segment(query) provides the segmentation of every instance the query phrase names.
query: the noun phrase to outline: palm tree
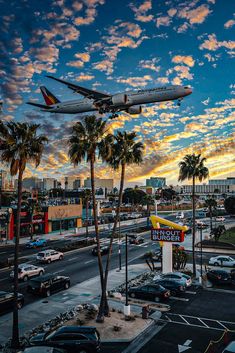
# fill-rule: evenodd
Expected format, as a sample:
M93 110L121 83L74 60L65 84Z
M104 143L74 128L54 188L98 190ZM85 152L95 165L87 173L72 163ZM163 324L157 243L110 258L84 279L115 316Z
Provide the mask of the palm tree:
M2 161L10 165L10 172L12 176L18 175L18 198L17 209L16 226L15 241L14 264L14 298L13 319L12 342L12 348L19 348L19 338L18 315L17 301L18 297L18 258L19 248L20 226L20 216L22 197L22 182L23 176L27 163L31 162L35 163L36 168L40 163L44 145L48 140L44 135L37 135L37 131L40 126L39 124L34 124L14 122L10 122L6 123L0 122L0 152Z
M201 158L201 154L197 155L193 154L191 155L187 155L182 159L184 160L179 163L180 170L179 172L179 176L178 181L183 181L187 179L189 180L192 179L192 209L193 213L192 236L192 244L193 266L193 274L195 277L196 273L195 250L195 183L197 178L201 183L202 180L207 178L209 176L209 172L208 168L204 166L204 162L206 161L206 158Z
M118 131L114 137L114 141L111 145L112 149L111 154L106 153L102 153L104 159L114 170L118 170L121 165L121 174L119 192L118 200L112 233L110 239L109 250L107 258L104 279L105 292L105 296L101 303L100 307L102 307L105 315L109 315L109 310L106 293L108 274L112 249L112 245L120 213L120 207L122 203L122 198L125 176L126 166L133 164L139 164L142 162L144 145L140 142L135 142L136 136L137 136L136 132L130 132L130 133ZM112 136L108 134L107 141L112 140Z
M96 198L95 193L95 180L94 167L96 159L97 152L101 153L102 148L102 155L107 154L111 145L112 144L106 145L103 140L106 132L106 122L101 119L96 118L96 116L85 116L82 122L78 122L73 126L71 135L68 142L69 146L69 156L72 163L76 166L84 160L90 163L90 174L92 195L93 213L95 227L95 231L97 246L98 264L100 277L101 287L101 303L103 303L103 300L106 296L106 289L104 285L104 276L102 260L100 250L100 241L98 225L97 212ZM104 311L102 306L100 306L97 318L97 321L103 321L103 313Z
M208 208L210 217L210 231L212 231L212 216L213 210L215 210L217 206L217 203L215 199L211 198L207 199L205 201L205 206Z

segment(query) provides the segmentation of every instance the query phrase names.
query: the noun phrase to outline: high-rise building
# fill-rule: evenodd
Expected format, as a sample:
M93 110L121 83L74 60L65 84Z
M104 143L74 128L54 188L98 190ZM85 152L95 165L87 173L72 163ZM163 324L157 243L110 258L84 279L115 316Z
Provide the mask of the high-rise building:
M101 188L106 188L108 192L112 191L114 186L114 180L112 179L105 179L95 178L95 187L96 189ZM84 180L84 187L91 188L91 180L92 179L88 178Z
M157 188L161 188L166 186L166 178L160 177L150 177L150 179L146 179L146 186L149 187Z
M37 189L41 190L43 186L42 183L42 179L35 177L27 177L29 178L24 178L22 183L23 189L28 190Z
M11 176L8 172L4 170L0 170L0 188L3 190L13 190L14 186L13 188L13 181Z
M52 178L43 178L43 190L49 190L54 188L56 183L56 179Z
M76 177L65 177L65 181L64 186L65 186L65 190L70 190L77 189L81 187L81 179L80 179Z

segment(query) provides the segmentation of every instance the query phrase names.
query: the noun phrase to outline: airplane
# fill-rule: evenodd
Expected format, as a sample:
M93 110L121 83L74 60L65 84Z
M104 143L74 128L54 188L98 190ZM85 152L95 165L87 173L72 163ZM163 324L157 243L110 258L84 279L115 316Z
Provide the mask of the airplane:
M190 95L192 91L191 87L187 86L172 85L148 89L141 89L134 91L130 91L114 94L108 94L82 87L77 85L55 77L49 75L45 76L68 86L68 88L81 95L85 98L78 100L79 99L62 102L51 93L45 86L41 86L40 89L44 98L46 105L33 102L27 102L27 104L38 107L43 111L53 113L75 114L93 111L97 111L101 114L107 113L111 113L110 119L116 118L119 115L116 113L123 111L130 114L141 114L142 110L142 105L145 104L160 102L165 101L177 100L179 105L184 97Z

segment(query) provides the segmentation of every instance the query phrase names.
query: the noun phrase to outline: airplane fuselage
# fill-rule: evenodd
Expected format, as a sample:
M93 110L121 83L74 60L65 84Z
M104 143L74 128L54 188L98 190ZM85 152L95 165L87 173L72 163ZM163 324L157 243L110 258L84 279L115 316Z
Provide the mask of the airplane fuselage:
M185 86L167 86L149 89L132 91L128 91L111 96L109 100L107 98L107 105L110 111L126 111L129 107L142 105L144 104L160 102L164 101L179 100L188 95L192 93L192 88ZM67 114L74 114L100 110L98 102L95 102L94 99L85 98L81 100L74 100L63 102L58 103L51 105L49 109L41 109L48 112L64 113ZM113 98L118 96L114 105ZM101 105L105 105L105 101L103 101ZM117 102L119 98L120 103Z

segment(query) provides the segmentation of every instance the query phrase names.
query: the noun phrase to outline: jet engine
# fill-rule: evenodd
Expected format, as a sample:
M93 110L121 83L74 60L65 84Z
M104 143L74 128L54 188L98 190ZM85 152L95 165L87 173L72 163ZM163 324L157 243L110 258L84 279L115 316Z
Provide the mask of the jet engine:
M127 113L132 114L141 114L142 110L142 107L137 105L133 106L132 106L127 109Z
M127 100L127 95L123 94L117 94L113 96L112 97L112 103L114 106L118 106L126 104Z

